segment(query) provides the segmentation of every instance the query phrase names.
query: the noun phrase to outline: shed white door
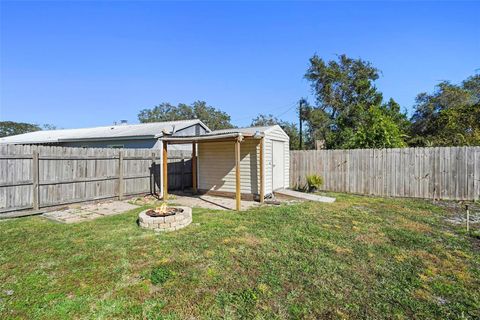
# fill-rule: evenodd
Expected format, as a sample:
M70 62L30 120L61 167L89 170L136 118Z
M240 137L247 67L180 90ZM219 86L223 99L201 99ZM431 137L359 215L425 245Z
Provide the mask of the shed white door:
M279 189L284 188L284 180L285 182L284 176L285 172L284 167L284 142L272 140L272 189L275 190Z

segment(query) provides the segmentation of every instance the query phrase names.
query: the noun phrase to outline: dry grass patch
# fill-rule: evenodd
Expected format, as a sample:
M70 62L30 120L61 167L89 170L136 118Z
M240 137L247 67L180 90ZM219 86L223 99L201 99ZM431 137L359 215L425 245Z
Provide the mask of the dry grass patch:
M357 235L355 238L355 240L361 243L369 245L378 245L386 242L388 240L387 239L383 233L364 233Z
M433 230L432 229L429 225L415 221L402 217L398 217L397 220L400 226L413 231L423 233L431 232Z
M239 235L239 236L226 238L222 240L222 243L228 245L240 245L253 246L257 246L263 244L265 241L265 239L262 239L252 234L246 233L245 234Z

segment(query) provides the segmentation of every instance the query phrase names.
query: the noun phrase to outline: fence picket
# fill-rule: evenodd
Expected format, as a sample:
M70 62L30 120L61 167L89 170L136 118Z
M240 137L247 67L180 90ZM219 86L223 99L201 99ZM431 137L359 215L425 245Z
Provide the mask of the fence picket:
M118 180L120 179L118 149L82 148L71 148L47 146L25 145L0 145L0 218L3 213L29 209L35 209L97 199L111 198L118 197L121 191ZM125 155L133 158L124 161L124 187L128 184L129 190L123 189L125 195L140 194L148 193L150 190L149 179L152 156L152 149L124 149Z
M291 151L292 166L290 174L292 187L305 184L305 175L315 173L321 175L324 179L322 190L384 196L437 199L466 200L475 200L480 198L480 147L437 147L431 148L374 149Z

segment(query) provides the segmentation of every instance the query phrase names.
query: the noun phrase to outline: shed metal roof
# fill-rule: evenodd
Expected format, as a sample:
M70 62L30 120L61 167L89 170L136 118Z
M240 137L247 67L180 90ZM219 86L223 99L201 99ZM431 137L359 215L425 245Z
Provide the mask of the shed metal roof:
M157 122L137 124L126 124L87 128L72 129L50 130L32 132L8 137L0 138L0 143L24 144L69 142L80 141L120 140L121 139L138 139L159 138L165 133L170 134L197 124L201 124L207 131L211 131L203 122L197 119L187 120L161 122Z
M167 142L170 144L180 144L191 143L196 142L194 143L207 142L217 142L222 141L233 140L239 137L243 137L243 134L237 132L237 133L212 134L206 134L195 136L164 136L159 139Z
M259 138L264 136L268 131L278 127L280 128L277 124L272 126L247 127L245 128L236 128L217 130L201 135L197 136L178 136L178 137L166 135L162 136L159 140L167 141L170 143L187 143L191 142L212 141L216 141L224 139L230 139L238 137L248 137Z
M240 133L246 135L255 135L258 131L258 133L263 134L269 130L279 126L277 125L273 125L271 126L260 126L252 127L236 128L228 129L216 130L209 133L210 134L217 134L236 133Z

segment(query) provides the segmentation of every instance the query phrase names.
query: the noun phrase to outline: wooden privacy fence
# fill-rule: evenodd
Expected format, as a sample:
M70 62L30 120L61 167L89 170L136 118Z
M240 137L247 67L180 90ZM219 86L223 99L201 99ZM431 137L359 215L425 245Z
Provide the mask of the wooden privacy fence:
M373 149L290 151L290 178L291 188L302 187L306 184L306 175L315 173L323 177L324 181L322 189L326 191L345 192L369 195L456 200L478 200L480 193L480 147L437 147L431 148Z
M155 185L151 173L152 164L160 161L160 152L149 149L111 149L89 148L72 148L24 145L0 145L0 216L13 215L20 210L37 210L42 208L79 202L113 198L121 199L126 196L151 192Z

